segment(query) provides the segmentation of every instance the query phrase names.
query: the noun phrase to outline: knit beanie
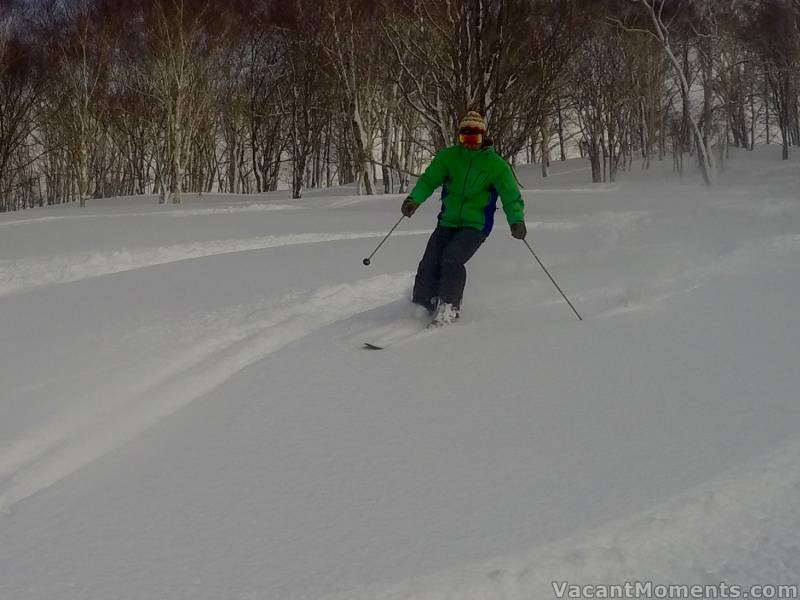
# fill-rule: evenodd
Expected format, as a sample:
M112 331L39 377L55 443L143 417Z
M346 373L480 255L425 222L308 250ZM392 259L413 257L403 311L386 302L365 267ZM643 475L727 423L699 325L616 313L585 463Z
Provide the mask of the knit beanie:
M459 125L459 130L467 128L478 130L485 133L487 128L484 118L477 112L471 110L466 113Z

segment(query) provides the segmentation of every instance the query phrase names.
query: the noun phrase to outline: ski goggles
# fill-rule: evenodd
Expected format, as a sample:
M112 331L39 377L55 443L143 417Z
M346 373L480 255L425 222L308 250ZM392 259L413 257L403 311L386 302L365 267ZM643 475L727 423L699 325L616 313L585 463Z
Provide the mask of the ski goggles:
M467 147L477 147L481 145L483 140L483 131L479 129L469 128L464 128L459 130L458 137L460 143Z

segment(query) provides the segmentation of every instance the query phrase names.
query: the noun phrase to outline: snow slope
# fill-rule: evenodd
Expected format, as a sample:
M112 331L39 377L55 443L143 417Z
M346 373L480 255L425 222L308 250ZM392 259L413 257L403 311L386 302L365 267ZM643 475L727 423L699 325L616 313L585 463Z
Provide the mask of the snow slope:
M798 294L800 290L800 164L775 161L775 149L734 155L715 190L668 172L624 173L619 184L592 185L582 162L559 164L548 180L522 166L530 241L586 319L579 323L522 245L510 238L502 222L470 264L464 318L456 327L378 353L359 346L390 322L414 318L407 300L415 268L438 209L433 200L402 226L366 269L361 262L397 218L401 196L358 197L343 188L292 201L282 192L258 197L202 196L176 207L156 205L152 198L125 198L0 216L0 599L336 599L553 598L552 580L581 584L626 582L764 584L800 581L800 388Z

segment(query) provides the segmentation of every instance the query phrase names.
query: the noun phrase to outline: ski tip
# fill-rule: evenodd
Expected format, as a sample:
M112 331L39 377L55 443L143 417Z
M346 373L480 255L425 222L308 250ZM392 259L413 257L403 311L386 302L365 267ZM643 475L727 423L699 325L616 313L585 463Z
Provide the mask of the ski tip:
M362 346L366 349L375 350L381 350L385 348L384 346L380 346L369 342L365 342Z

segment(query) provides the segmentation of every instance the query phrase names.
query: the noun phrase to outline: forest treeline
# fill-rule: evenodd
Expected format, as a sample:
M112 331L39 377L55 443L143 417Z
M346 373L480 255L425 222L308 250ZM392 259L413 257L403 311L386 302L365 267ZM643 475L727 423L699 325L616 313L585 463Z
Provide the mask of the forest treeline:
M593 181L613 181L620 169L648 168L653 160L670 160L678 170L689 160L697 162L707 183L712 184L730 146L752 149L756 143L776 143L776 160L788 158L792 146L800 145L800 0L0 0L0 211L119 195L157 194L161 202L179 202L185 192L249 193L271 191L286 183L297 198L307 189L353 183L359 193L404 192L435 150L453 142L457 121L469 107L485 114L495 148L511 161L539 162L545 175L550 160L579 154L591 161Z

